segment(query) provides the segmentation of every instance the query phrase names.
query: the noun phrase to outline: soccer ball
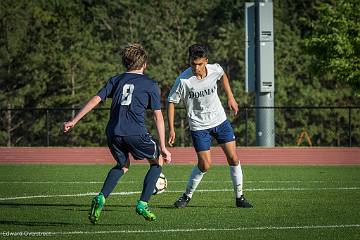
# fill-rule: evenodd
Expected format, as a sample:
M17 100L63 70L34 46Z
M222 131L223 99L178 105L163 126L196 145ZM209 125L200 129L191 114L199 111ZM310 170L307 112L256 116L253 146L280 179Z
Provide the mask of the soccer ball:
M161 173L156 183L153 193L153 195L155 195L163 193L167 187L167 180L164 174L162 173Z

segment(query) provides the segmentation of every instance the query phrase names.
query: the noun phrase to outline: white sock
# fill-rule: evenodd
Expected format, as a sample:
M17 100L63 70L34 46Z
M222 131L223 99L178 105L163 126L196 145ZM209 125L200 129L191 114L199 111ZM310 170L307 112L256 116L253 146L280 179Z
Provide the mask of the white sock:
M236 198L240 198L243 193L243 176L241 166L239 161L239 164L236 166L230 166L230 174L232 181Z
M194 166L192 170L192 172L188 181L188 182L185 193L187 196L191 198L194 192L201 181L205 173L201 172L198 166Z

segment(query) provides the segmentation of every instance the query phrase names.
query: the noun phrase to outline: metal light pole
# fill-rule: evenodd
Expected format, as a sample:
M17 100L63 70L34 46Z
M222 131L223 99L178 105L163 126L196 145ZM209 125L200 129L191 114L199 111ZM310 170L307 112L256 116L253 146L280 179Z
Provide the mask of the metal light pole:
M271 147L275 146L274 113L274 64L273 9L273 5L271 0L258 1L254 3L245 3L245 23L246 35L245 44L246 54L245 58L246 72L246 92L256 92L256 97L255 101L256 109L256 140L257 146L262 146Z

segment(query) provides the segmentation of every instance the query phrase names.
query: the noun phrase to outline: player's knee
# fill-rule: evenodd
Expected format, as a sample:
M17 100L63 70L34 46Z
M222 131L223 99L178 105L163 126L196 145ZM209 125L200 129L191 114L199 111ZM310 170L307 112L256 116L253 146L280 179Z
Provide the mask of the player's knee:
M161 159L161 155L158 159L154 159L150 160L148 158L148 163L151 165L157 165L161 167L163 166L163 160Z
M156 162L158 164L156 165L163 166L164 161L161 155L157 160Z
M232 158L228 159L228 162L230 166L235 166L239 165L239 161L238 158Z
M124 164L119 164L114 167L113 168L113 169L117 169L124 172L123 173L124 175L127 171L128 172L129 169L129 165L128 164L122 165Z
M206 173L210 168L210 164L199 164L198 167L199 168L201 172Z

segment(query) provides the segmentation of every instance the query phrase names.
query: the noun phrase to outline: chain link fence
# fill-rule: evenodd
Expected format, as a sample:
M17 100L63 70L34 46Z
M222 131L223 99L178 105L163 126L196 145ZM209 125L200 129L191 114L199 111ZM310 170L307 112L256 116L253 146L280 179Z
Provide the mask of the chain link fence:
M69 135L61 132L62 123L70 118L80 109L58 108L52 108L40 109L0 109L0 146L106 146L105 130L109 115L109 108L97 108L85 116ZM320 146L343 147L360 147L360 107L275 107L275 138L276 146ZM227 113L236 134L237 146L256 146L256 107L242 107L236 116ZM176 140L175 146L192 146L186 114L186 110L178 107L175 114ZM156 131L151 112L148 112L146 122L149 132L156 136ZM163 109L164 116L166 120L166 110Z

